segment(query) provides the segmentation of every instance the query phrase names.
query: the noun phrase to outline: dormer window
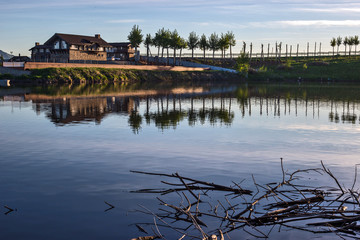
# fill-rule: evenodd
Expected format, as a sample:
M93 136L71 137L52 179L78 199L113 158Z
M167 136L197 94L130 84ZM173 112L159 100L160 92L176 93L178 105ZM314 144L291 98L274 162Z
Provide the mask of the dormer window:
M59 41L56 41L54 44L54 49L59 49L60 48L60 44Z
M61 41L61 48L63 49L67 49L67 45L65 41Z

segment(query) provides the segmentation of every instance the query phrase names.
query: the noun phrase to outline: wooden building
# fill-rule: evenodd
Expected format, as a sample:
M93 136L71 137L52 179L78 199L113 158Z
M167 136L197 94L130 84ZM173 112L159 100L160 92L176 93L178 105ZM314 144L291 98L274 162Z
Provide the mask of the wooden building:
M48 40L42 45L37 42L34 47L30 49L31 53L31 57L32 61L39 62L70 62L93 61L107 61L107 53L112 46L100 37L100 34L96 34L94 37L90 36L75 35L71 34L66 34L56 33Z
M111 61L118 60L122 61L125 60L125 61L129 60L134 57L135 51L133 47L131 46L130 42L116 42L114 43L109 43L112 47L108 52L108 60L113 60Z
M135 52L129 43L108 43L100 37L100 34L95 34L95 37L69 34L56 33L41 46L37 41L34 47L30 49L31 53L31 60L35 62L40 62L81 63L85 62L90 63L93 61L100 62L104 62L108 60L128 60L133 57Z

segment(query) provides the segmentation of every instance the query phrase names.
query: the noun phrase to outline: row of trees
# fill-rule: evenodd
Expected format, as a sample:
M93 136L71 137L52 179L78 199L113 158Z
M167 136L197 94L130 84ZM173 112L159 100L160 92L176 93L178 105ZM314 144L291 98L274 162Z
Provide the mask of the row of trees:
M134 25L129 35L128 34L128 39L137 52L137 50L140 45L143 42L147 50L147 57L149 57L150 49L151 46L158 48L158 56L160 56L160 52L161 50L161 57L163 57L165 48L167 52L167 58L169 58L169 48L174 50L174 63L175 61L176 51L180 49L180 57L181 59L182 50L187 48L192 51L192 58L194 55L194 49L201 49L204 54L204 59L206 50L211 50L213 53L213 57L214 59L215 52L220 50L223 58L225 56L226 50L230 49L230 56L232 59L232 49L236 44L235 36L233 32L229 31L220 35L213 33L207 38L203 33L201 37L194 32L190 33L187 39L182 38L178 33L176 29L172 31L163 28L158 30L153 38L150 33L146 35L145 39L143 39L143 35L141 30L138 25Z
M333 49L333 56L335 51L334 50L337 45L337 54L339 54L339 47L343 44L345 47L345 56L347 51L347 46L349 46L349 57L351 54L352 46L355 46L355 56L356 54L357 47L359 44L359 36L355 35L355 36L346 37L343 39L342 37L332 38L330 42L330 44Z

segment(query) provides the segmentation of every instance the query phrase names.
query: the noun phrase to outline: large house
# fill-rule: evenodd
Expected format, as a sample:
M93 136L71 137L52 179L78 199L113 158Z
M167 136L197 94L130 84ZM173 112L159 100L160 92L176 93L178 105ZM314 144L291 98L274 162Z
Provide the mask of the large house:
M131 46L130 42L117 42L113 43L108 43L113 47L109 49L108 54L108 59L113 60L128 60L134 57L135 51L133 47Z
M108 59L115 60L129 60L129 58L133 56L133 49L129 43L116 43L115 46L108 43L100 37L100 34L95 34L95 36L87 36L68 34L55 33L53 36L42 45L37 42L34 47L30 49L32 62L74 62L107 61ZM126 47L118 47L121 46L128 46Z

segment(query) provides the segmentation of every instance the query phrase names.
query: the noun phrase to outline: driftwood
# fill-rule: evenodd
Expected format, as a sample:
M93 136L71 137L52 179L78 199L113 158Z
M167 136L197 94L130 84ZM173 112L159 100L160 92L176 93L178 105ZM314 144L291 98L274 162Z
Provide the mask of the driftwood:
M160 206L158 214L142 206L137 211L154 216L154 223L136 224L140 232L147 233L144 226L156 226L155 237L166 239L160 234L160 229L172 229L178 235L177 239L199 239L203 240L214 239L230 239L230 234L235 231L243 231L252 237L263 238L268 238L275 226L279 226L279 231L283 229L291 229L311 232L315 234L336 234L342 237L360 237L360 226L356 224L360 219L360 205L359 200L360 192L355 189L357 170L356 165L354 181L350 189L345 188L328 168L321 162L322 168L298 170L291 173L286 172L281 158L281 166L282 174L280 183L258 184L253 176L253 181L256 192L242 188L241 184L233 182L233 186L226 186L185 177L177 173L173 174L155 173L136 171L131 172L167 178L178 182L161 181L169 188L159 189L143 189L135 191L135 193L147 193L164 195L177 193L181 203L176 204L167 202L157 196ZM327 187L318 187L298 185L299 178L310 172L333 181L333 186ZM210 194L217 192L216 198ZM155 220L162 221L158 225ZM213 224L218 221L218 225ZM189 197L194 200L190 201Z

